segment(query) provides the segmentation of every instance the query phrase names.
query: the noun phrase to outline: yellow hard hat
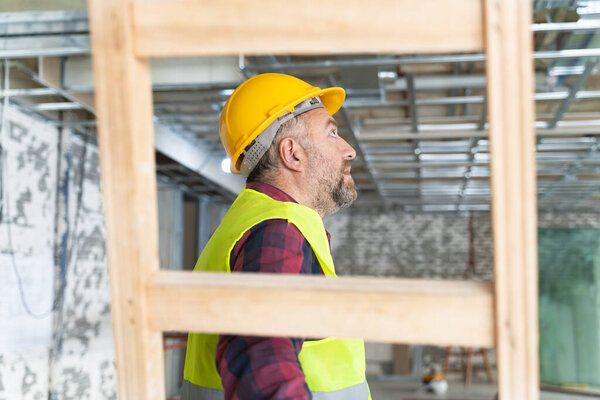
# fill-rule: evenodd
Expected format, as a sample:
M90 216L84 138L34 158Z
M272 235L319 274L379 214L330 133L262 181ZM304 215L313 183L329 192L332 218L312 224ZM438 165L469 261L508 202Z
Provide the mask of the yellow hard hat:
M238 174L242 173L238 162L240 156L253 141L268 127L280 117L287 113L294 113L295 107L308 99L317 98L331 116L340 109L345 99L345 91L339 87L334 87L323 89L311 85L298 78L289 75L276 73L266 73L257 75L243 82L232 94L224 106L220 116L220 139L227 153L231 159L231 172Z

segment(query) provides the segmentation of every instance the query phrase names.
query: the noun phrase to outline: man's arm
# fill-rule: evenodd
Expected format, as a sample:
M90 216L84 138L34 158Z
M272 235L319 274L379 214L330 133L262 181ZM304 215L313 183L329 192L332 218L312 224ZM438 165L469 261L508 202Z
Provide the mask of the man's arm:
M215 360L224 388L225 399L310 399L311 395L298 359L298 355L302 347L303 339L295 338L242 336L236 335L220 335ZM302 274L321 274L320 268L309 244L296 227L284 220L268 220L254 227L238 242L231 255L231 268L233 272L256 272Z
M220 335L216 356L217 366L224 388L225 399L295 399L302 400L311 398L303 373L298 360L298 354L301 349L303 340L299 339L287 338Z

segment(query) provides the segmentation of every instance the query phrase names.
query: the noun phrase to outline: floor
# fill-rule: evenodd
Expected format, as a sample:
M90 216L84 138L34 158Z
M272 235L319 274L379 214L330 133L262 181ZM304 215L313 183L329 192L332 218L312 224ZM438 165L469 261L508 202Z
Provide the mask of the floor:
M428 393L422 390L419 382L398 382L391 380L382 381L375 378L368 379L373 400L425 400L423 399L436 400L494 400L497 390L496 385L483 383L472 383L467 389L461 381L450 381L448 385L448 390L444 395L439 395ZM540 396L540 400L588 400L600 397L581 396L580 395L553 393L543 391Z

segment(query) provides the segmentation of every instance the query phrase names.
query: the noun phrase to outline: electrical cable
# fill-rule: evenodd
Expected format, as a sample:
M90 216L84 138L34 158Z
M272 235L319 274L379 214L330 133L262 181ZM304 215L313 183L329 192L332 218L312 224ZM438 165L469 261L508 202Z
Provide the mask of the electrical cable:
M88 142L84 136L82 136L83 144L79 167L79 180L77 186L77 196L75 214L72 229L70 225L66 234L65 246L59 259L60 271L59 288L56 292L56 298L59 302L55 303L55 309L63 305L65 288L66 288L66 276L67 268L71 263L72 258L76 251L79 241L77 235L77 229L83 203L83 186L86 171L85 166L88 149ZM63 333L66 325L62 322L63 315L62 309L56 316L57 320L55 324L59 328L55 335L55 349L57 353L62 353ZM71 153L69 153L67 171L65 174L65 179L69 179L69 174L71 163ZM68 202L66 202L65 209L65 221L68 225ZM54 361L54 354L52 351L50 359L51 365ZM68 246L69 238L72 243ZM68 185L64 190L68 192Z
M61 200L60 193L62 192L63 207L64 211L61 216L60 209L60 202L56 201L55 220L55 237L54 254L55 266L58 266L58 277L54 280L58 282L55 287L55 302L52 309L56 310L63 305L64 299L64 293L66 285L68 242L70 234L69 213L69 201L70 195L69 186L72 161L70 143L68 144L65 153L66 167L64 171L63 179L58 178L62 173L62 168L63 142L64 138L62 126L59 135L57 166L57 182L56 188L57 200ZM60 245L55 244L58 237L60 225L58 221L60 215L64 221L64 230L61 232ZM62 112L59 112L60 119L62 119ZM62 314L58 313L57 320Z

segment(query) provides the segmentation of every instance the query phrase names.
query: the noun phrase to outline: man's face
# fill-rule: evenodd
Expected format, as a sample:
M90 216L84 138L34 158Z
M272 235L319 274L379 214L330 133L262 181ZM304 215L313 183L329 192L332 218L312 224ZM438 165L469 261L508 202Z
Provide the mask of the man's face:
M348 207L354 202L357 196L354 182L350 172L350 160L354 158L356 154L355 150L342 138L338 134L338 127L334 118L330 116L325 109L320 108L305 113L306 122L310 144L308 151L309 158L308 173L314 188L314 208L322 215L327 215Z

